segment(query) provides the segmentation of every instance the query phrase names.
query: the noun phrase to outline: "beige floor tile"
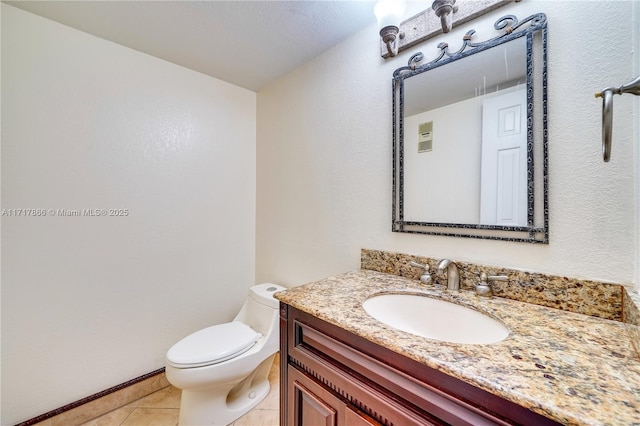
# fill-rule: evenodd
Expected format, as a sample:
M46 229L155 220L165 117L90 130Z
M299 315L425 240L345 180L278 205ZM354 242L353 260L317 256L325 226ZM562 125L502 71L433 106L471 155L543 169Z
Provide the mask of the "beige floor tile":
M121 425L124 426L175 426L178 424L179 414L179 409L136 408Z
M180 406L181 390L172 386L170 386L153 393L132 404L136 407L143 408L179 408Z
M173 386L168 386L129 404L83 424L82 426L175 426L178 422L181 391ZM268 378L272 388L266 398L253 410L233 423L234 426L279 426L279 359L277 355ZM47 420L36 426L51 426L51 421Z
M170 385L164 373L162 373L149 378L132 386L127 387L123 390L125 393L123 401L126 402L132 402L137 401L146 396L163 389Z
M256 408L251 411L233 423L233 426L279 426L279 410L265 410Z
M51 420L50 418L40 422L39 422L33 425L34 426L51 426Z
M121 425L124 420L134 411L134 407L122 407L90 421L82 424L81 426L117 426Z
M122 389L64 412L56 416L51 419L51 426L68 426L79 425L91 420L99 416L103 415L123 406L126 401L126 390Z
M279 375L280 371L279 366L278 364L274 363L271 368L268 376L270 383L277 382L279 381Z

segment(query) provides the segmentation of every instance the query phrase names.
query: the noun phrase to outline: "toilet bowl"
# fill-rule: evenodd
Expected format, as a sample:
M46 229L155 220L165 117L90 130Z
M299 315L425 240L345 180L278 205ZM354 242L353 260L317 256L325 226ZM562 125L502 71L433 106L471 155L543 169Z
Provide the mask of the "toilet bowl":
M270 389L268 375L276 353L279 348L279 301L272 296L278 291L285 290L282 286L269 283L255 285L249 289L249 294L242 308L232 322L217 325L200 330L184 338L169 349L166 356L165 370L168 381L174 386L182 390L179 426L227 425L248 412L266 397Z

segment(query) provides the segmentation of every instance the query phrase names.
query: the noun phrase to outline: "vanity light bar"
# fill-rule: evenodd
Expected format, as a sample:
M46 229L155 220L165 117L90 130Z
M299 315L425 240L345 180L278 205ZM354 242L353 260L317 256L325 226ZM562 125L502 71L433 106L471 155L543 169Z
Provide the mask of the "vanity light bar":
M402 36L395 39L395 52L390 52L386 41L380 40L380 49L382 58L389 58L402 51L412 47L428 39L443 33L444 32L441 19L436 13L433 8L430 7L400 23L399 32ZM451 21L451 27L458 26L501 7L514 2L519 2L522 0L486 0L470 2L464 1L455 4Z

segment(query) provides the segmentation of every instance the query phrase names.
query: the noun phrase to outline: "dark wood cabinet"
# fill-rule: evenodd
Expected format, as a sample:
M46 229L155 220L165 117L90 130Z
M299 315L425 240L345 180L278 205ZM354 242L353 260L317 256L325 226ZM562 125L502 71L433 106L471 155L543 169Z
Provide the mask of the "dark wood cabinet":
M343 422L338 419L340 415L344 416L346 405L340 400L314 381L293 368L290 368L288 372L288 383L287 387L291 393L291 399L288 408L288 417L293 425L313 425L336 426Z
M288 373L288 388L292 393L287 416L290 424L300 426L306 425L331 426L345 425L356 426L366 426L379 425L379 423L365 414L358 411L311 378L290 366Z
M558 423L518 405L375 344L352 333L281 302L280 342L281 364L281 393L281 426L440 425L545 425Z

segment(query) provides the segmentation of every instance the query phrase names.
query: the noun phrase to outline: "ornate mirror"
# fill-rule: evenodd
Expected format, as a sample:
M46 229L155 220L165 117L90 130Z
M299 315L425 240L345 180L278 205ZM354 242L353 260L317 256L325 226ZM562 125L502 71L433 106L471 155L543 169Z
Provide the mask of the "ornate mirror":
M412 56L407 66L399 68L393 74L393 232L402 232L538 243L548 243L547 158L547 88L546 56L547 34L545 14L535 14L519 22L515 16L509 15L498 20L494 26L501 34L489 40L477 43L473 41L474 30L468 31L462 41L462 48L452 53L446 43L440 43L437 58L423 64L424 55L420 52Z

